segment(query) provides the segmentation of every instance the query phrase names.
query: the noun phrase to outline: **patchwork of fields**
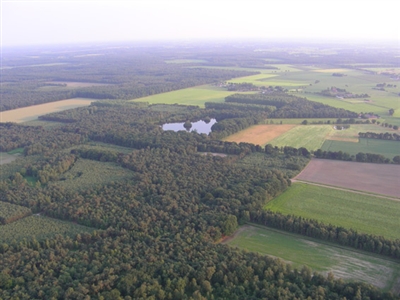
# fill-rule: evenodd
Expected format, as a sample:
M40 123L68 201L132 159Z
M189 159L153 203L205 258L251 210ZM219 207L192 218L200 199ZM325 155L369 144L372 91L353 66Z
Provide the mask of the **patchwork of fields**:
M400 265L399 263L339 247L303 237L263 227L246 225L239 229L235 237L226 243L230 246L257 252L262 254L274 256L281 258L286 262L290 262L294 267L300 269L304 264L317 271L321 272L326 275L330 272L335 276L343 279L360 281L374 285L385 290L398 290L400 279Z
M91 102L96 101L96 99L74 98L75 99L70 99L58 101L42 104L11 110L0 112L0 122L14 122L18 123L25 122L37 119L38 116L54 112L85 106L89 106Z

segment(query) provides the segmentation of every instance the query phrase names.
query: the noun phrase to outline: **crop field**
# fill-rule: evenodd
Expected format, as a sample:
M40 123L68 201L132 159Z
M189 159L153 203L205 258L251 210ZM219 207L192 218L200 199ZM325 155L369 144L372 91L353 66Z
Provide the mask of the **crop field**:
M334 130L332 125L304 125L302 126L297 126L269 142L274 146L279 146L277 147L286 146L291 146L297 148L303 147L309 150L315 150L320 149L328 135Z
M9 243L14 240L18 242L24 239L29 240L35 238L37 240L52 239L56 234L67 235L73 237L78 233L91 232L95 229L68 222L37 215L33 215L8 224L0 226L0 243Z
M241 131L227 137L223 141L234 142L238 143L243 142L252 143L258 145L264 145L268 143L275 138L285 133L298 125L291 124L286 124L284 125L259 125L253 126Z
M91 102L96 101L95 99L77 98L73 98L75 99L70 99L58 101L42 104L6 111L0 112L0 122L14 122L19 123L34 120L38 118L38 116L46 114L84 106L89 106Z
M155 104L157 103L170 104L196 105L204 108L204 102L224 102L225 97L226 97L237 92L232 91L228 91L222 88L210 85L201 86L183 89L145 97L136 99L129 101L147 102L150 104Z
M111 162L102 162L85 159L79 159L70 170L61 175L59 181L49 183L49 185L53 185L60 186L71 191L78 191L109 183L115 181L120 181L127 178L131 178L134 173Z
M400 201L382 198L375 196L363 194L332 188L296 182L282 194L268 203L265 208L276 212L280 212L284 214L292 214L306 218L315 219L325 223L354 229L360 232L382 236L393 239L400 239L400 220L398 216L400 215Z
M393 141L374 139L370 139L360 138L356 144L354 141L348 141L326 140L320 148L325 151L339 151L346 152L352 155L355 155L360 152L367 153L371 153L380 154L386 157L391 159L395 156L400 154L399 151L400 145L398 141Z
M299 180L317 183L332 186L378 194L399 198L400 194L398 176L400 173L400 165L350 162L321 159L312 159L305 169L295 178Z
M294 268L300 269L305 265L325 275L332 272L336 278L342 278L345 280L355 280L374 285L386 291L399 289L400 271L400 264L395 262L370 255L323 243L310 239L304 237L262 227L245 225L238 230L233 239L230 240L226 243L230 246L280 258L286 262L291 263Z
M9 223L17 220L18 219L22 218L31 214L31 210L28 208L21 206L1 201L0 202L0 225L5 223Z

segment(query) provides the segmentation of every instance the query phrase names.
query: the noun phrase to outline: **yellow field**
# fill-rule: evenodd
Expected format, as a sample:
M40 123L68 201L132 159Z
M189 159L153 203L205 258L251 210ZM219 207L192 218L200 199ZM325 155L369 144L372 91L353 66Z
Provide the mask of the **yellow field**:
M347 69L316 69L318 70L314 70L312 71L323 73L340 73L345 72L350 70Z
M234 142L238 143L243 142L252 143L256 145L264 145L298 125L294 124L284 124L282 125L259 125L253 126L232 135L231 135L224 139L224 141Z
M13 122L20 123L37 119L38 116L54 112L61 111L78 107L89 106L91 102L96 101L95 99L79 98L72 98L74 99L69 99L58 101L42 104L21 108L16 109L2 112L0 112L0 122Z

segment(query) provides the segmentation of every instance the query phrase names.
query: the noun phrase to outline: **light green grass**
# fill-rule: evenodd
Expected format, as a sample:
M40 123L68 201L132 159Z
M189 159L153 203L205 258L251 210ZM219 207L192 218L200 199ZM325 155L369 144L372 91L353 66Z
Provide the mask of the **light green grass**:
M58 234L63 235L74 236L79 233L95 231L94 229L72 223L37 215L33 215L8 224L0 226L0 242L10 243L14 240L18 242L24 239L29 240L35 238L39 241L47 238L49 239Z
M127 169L125 169L111 162L102 162L85 159L79 159L70 170L59 176L60 181L48 182L48 186L59 186L71 191L77 191L84 190L112 182L116 182L133 177L133 172Z
M196 106L204 107L204 102L224 102L224 98L237 92L232 91L226 91L225 89L216 87L211 85L204 85L202 86L188 88L170 92L159 94L137 99L131 100L129 101L147 102L150 104L162 103L169 104L198 105Z
M326 140L320 148L325 151L340 151L355 155L360 152L367 153L381 154L386 157L391 159L395 156L400 155L400 143L397 141L390 141L375 139L367 139L361 138L358 143L352 142L341 141L331 140Z
M275 119L269 119L265 120L264 124L297 124L301 125L304 120L307 120L308 124L317 123L322 122L322 124L327 123L325 122L330 121L332 125L334 121L335 123L337 119L335 118L301 118L281 119L277 119L273 118Z
M353 140L357 143L359 139L358 136L359 132L367 132L384 133L386 132L395 133L396 131L392 129L383 127L378 125L370 124L350 124L350 128L343 130L334 130L330 132L329 138L339 139L343 139L344 141L349 140Z
M295 183L282 194L268 203L265 208L276 212L280 212L284 214L292 214L306 218L315 219L324 223L354 229L360 232L382 236L391 239L400 239L400 201L391 200L368 195L361 194L330 188L300 183Z
M318 242L314 240L291 234L279 231L268 229L264 227L246 226L240 230L233 240L228 243L229 246L236 247L243 249L277 257L291 263L294 267L299 269L304 265L309 267L326 275L328 272L332 272L335 276L348 280L360 281L375 285L384 290L388 291L396 287L396 281L400 276L400 264L395 262L374 256Z
M17 148L12 150L8 152L7 153L11 155L18 154L22 154L24 152L24 148L23 147L21 148Z
M320 148L323 144L326 138L334 128L330 125L304 125L295 127L284 134L274 139L269 143L275 146L281 147L285 146L289 146L297 148L303 147L309 150L316 150Z

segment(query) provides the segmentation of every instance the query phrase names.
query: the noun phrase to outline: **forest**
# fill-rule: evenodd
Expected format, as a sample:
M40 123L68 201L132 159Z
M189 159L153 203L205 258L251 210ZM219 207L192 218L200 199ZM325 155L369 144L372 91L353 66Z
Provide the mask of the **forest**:
M305 167L312 157L381 162L381 157L365 154L352 157L343 153L311 152L304 148L264 146L222 141L222 138L246 128L276 118L331 118L342 124L359 122L357 113L311 101L276 88L255 94L234 94L216 102L206 102L205 107L128 102L124 100L210 83L224 82L232 78L257 73L244 69L238 72L237 67L276 70L274 66L266 66L263 52L246 46L212 47L206 43L195 48L182 48L150 46L102 49L99 56L82 56L56 49L38 55L35 68L27 66L29 58L5 53L0 111L73 97L88 97L105 100L94 102L89 106L52 113L39 117L42 125L0 123L0 151L22 153L15 161L0 166L0 232L12 232L12 225L27 234L0 235L0 299L336 299L400 299L398 295L358 281L346 281L329 274L314 272L306 266L298 269L279 259L233 248L220 243L241 225L251 222L321 240L325 242L387 258L397 264L400 257L400 241L366 234L320 222L264 210L265 204L291 186L291 179ZM284 50L274 54L274 59L289 63L301 62L314 63L361 63L365 61L383 65L393 62L369 49L359 53L346 48L328 57L308 54L297 57ZM217 119L209 135L185 131L163 131L162 124L177 122L187 123ZM202 61L196 64L170 63L177 57ZM233 89L254 88L245 83ZM63 222L59 227L49 220ZM215 69L216 65L233 68ZM50 226L59 233L49 232ZM46 68L40 64L55 64ZM399 158L395 157L392 162L399 163ZM82 48L84 53L94 50Z

